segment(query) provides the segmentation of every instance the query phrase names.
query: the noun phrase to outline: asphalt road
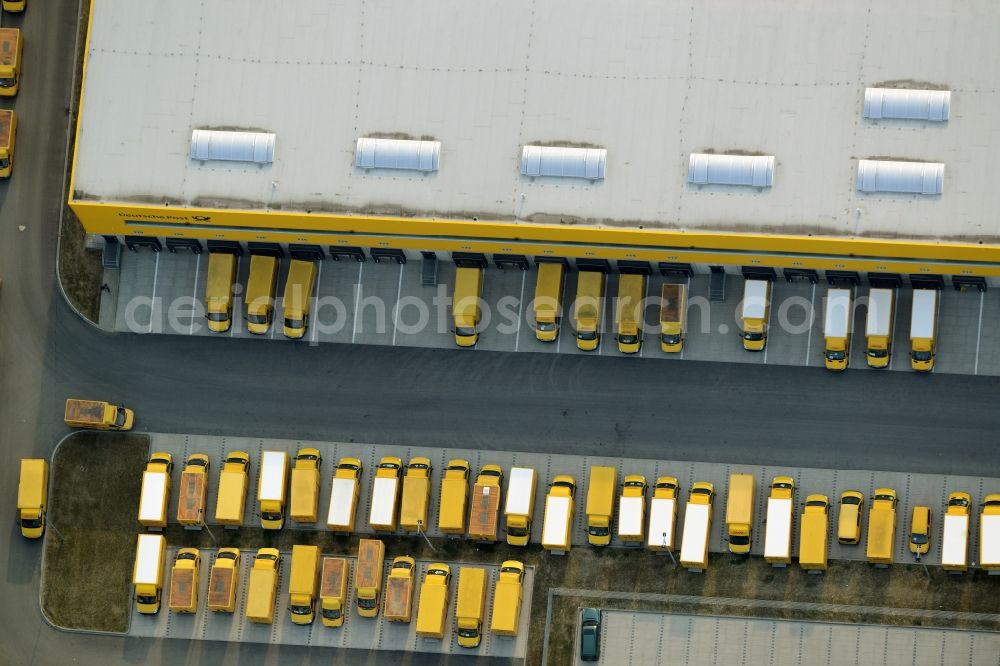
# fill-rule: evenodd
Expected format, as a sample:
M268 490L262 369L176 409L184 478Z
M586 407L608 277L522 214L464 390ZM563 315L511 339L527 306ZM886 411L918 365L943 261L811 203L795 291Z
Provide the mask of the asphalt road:
M62 300L55 283L55 250L59 216L77 0L47 0L27 12L24 81L15 106L21 119L14 178L0 185L0 435L8 463L0 471L0 506L13 517L19 457L48 456L65 429L59 418L66 396L104 397L134 406L141 430L469 447L842 468L859 468L1000 476L995 436L1000 428L1000 379L968 376L917 376L907 373L846 372L841 376L806 368L694 363L634 363L628 359L328 345L313 347L263 341L104 334L78 318ZM60 633L45 625L37 604L40 545L23 541L13 523L0 532L0 664L48 666L52 664L248 664L373 663L361 654L250 645L109 638ZM429 663L420 656L402 655L378 662ZM4 15L5 26L22 22Z

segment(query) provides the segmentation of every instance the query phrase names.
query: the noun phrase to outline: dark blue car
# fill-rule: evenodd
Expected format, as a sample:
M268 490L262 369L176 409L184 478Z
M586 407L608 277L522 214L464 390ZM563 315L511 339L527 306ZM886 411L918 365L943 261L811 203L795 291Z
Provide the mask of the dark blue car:
M595 608L583 608L582 613L580 656L582 661L598 661L600 656L601 611Z

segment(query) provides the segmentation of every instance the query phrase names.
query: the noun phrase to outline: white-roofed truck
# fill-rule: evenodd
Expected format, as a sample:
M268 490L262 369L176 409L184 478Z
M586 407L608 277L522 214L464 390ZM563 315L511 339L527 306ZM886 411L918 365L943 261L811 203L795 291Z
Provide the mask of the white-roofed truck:
M173 467L172 455L165 452L154 452L151 456L143 473L138 518L140 524L150 529L163 529L167 526L168 509L171 486L171 475Z
M645 495L647 484L644 476L636 474L626 475L623 482L618 504L618 518L617 525L619 539L627 545L641 546L644 540L645 530Z
M712 511L714 500L714 487L711 483L700 481L693 484L689 495L689 499L686 506L680 556L680 565L692 572L704 572L708 566L709 535L711 531L712 521Z
M375 471L369 517L369 527L376 532L392 532L396 529L398 513L398 502L400 491L400 478L402 470L402 462L400 458L393 456L385 456L380 459Z
M979 565L990 575L1000 575L1000 493L987 494L984 499L980 516L979 555Z
M866 320L866 346L867 364L873 368L884 368L889 365L891 358L893 332L895 297L895 290L891 288L872 288L869 293Z
M662 476L656 479L650 504L649 521L647 532L646 548L657 553L673 552L675 545L675 535L677 519L679 486L676 477Z
M913 306L911 314L911 327L910 331L911 347L911 366L913 370L920 372L929 372L933 370L936 353L936 342L939 295L937 289L913 289Z
M327 528L333 532L352 534L355 529L357 508L360 491L360 481L363 470L361 459L350 457L343 457L339 461L334 471L331 488L330 501L327 519Z
M675 353L683 351L683 344L686 331L687 285L672 283L662 284L661 293L660 316L660 344L662 352Z
M971 496L964 492L951 492L948 497L947 506L943 521L943 529L941 559L942 569L950 573L959 574L966 572L968 568L968 550L971 504Z
M771 282L767 280L746 279L742 304L741 315L743 346L746 351L763 351L766 345L771 291Z
M277 530L283 528L287 490L288 466L289 458L287 453L283 451L263 451L262 456L258 490L258 496L261 525L263 529Z
M574 511L575 479L570 475L556 475L551 483L546 498L543 522L542 547L554 554L566 554L572 548L571 533Z
M853 299L851 290L842 288L832 288L828 290L824 315L824 335L825 345L824 356L826 369L833 371L843 371L848 367L853 323Z
M506 540L509 545L518 546L526 546L530 540L535 500L537 477L537 472L532 468L512 467L509 476L509 481L505 503Z
M136 607L139 614L155 614L160 610L166 555L166 540L162 535L140 534L137 541L137 546L133 577Z
M765 560L773 566L778 567L785 567L791 562L792 540L792 518L794 511L795 483L791 476L775 476L770 487L771 491L767 503L767 512L765 530L765 545L764 550Z

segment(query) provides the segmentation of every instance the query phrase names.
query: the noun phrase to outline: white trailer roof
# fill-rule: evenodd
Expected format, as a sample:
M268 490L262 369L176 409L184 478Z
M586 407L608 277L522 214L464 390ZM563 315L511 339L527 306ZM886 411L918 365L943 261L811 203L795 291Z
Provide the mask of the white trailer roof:
M512 467L508 475L509 483L506 499L505 514L527 515L532 506L533 481L537 472L532 468Z
M644 497L620 497L619 501L618 522L618 532L619 536L628 537L634 537L641 536L643 528Z
M166 509L166 504L163 500L167 478L166 472L148 472L143 472L139 512L139 521L158 521L163 520Z
M982 515L980 525L980 547L981 553L979 566L988 565L995 565L1000 564L1000 515Z
M790 556L792 519L793 508L791 499L782 499L768 498L765 534L765 543L764 552L765 558L785 558Z
M936 310L936 302L938 295L938 291L933 289L913 289L913 304L911 316L910 338L933 338Z
M567 522L569 517L571 498L565 497L550 497L546 498L542 543L543 546L562 546L566 545Z
M354 479L340 478L333 478L327 524L338 526L349 526L351 521L351 511L355 487L358 482Z
M647 536L647 546L674 548L674 511L675 499L653 498L650 505L649 530Z
M75 163L74 195L82 200L162 202L175 206L221 203L230 209L339 211L369 214L396 209L403 216L547 221L609 226L901 238L997 238L1000 230L1000 199L995 185L994 151L977 149L1000 131L1000 114L994 112L1000 4L925 3L916 11L911 0L880 0L875 11L860 2L827 4L825 19L785 2L592 3L583 11L570 0L440 3L230 0L162 4L148 0L94 0ZM902 131L887 123L858 123L866 86L880 87L919 75L925 86L961 91L962 117L942 131ZM946 162L956 195L922 199L862 196L844 175L860 152ZM777 155L782 176L762 192L744 187L730 196L686 184L689 154L737 149ZM518 176L523 144L606 147L608 179L563 187ZM441 168L437 173L363 171L352 166L358 136L432 137L442 142ZM192 128L229 127L279 136L272 164L201 165L188 157Z
M375 477L373 487L369 523L375 525L388 525L392 523L395 510L396 489L398 478Z
M747 279L745 282L744 297L742 311L743 318L751 318L762 319L765 315L767 300L767 291L769 282L764 280Z
M941 565L960 566L966 566L968 562L968 545L969 515L949 515L945 514L943 521L943 529L941 559Z
M133 582L137 584L154 584L158 581L161 574L163 564L160 558L164 537L160 535L151 535L143 534L138 537L136 557L136 563Z
M892 305L895 289L879 288L872 288L869 292L866 321L866 335L873 335L884 336L889 334L892 320Z
M712 508L708 505L688 503L685 513L680 558L681 562L701 562L709 536L709 517Z
M824 336L830 338L841 338L846 337L850 329L852 306L851 289L829 289L827 295L824 320Z
M259 495L258 499L263 500L278 501L284 499L284 491L288 456L285 452L277 451L264 451L262 455L259 490Z

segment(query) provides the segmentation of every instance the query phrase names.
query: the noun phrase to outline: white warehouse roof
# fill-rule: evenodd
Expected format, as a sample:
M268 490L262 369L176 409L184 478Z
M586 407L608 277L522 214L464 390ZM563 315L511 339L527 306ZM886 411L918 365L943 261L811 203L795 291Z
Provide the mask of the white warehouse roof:
M706 154L692 153L689 159L688 182L697 185L706 184L733 185L761 187L769 187L773 184L774 156L758 156Z
M399 215L672 229L908 238L1000 239L1000 194L992 167L1000 135L994 64L1000 61L1000 2L968 7L931 0L884 0L870 7L847 2L826 6L770 0L752 3L712 0L687 5L639 1L589 4L585 12L572 0L441 3L345 0L218 0L164 4L153 0L94 0L74 170L74 199L348 213L398 211ZM942 197L875 197L858 191L852 178L857 157L890 156L947 164ZM948 123L934 127L862 120L865 88L950 89L956 102ZM768 188L698 186L687 183L690 154L740 152L775 155L780 175ZM192 161L191 131L200 128L264 130L280 138L270 165ZM601 147L607 151L605 180L529 178L519 175L523 146ZM359 136L440 141L440 168L432 174L354 167Z
M864 117L871 119L905 119L935 121L948 121L950 114L951 91L942 90L921 90L901 89L867 88L865 92L864 107Z

